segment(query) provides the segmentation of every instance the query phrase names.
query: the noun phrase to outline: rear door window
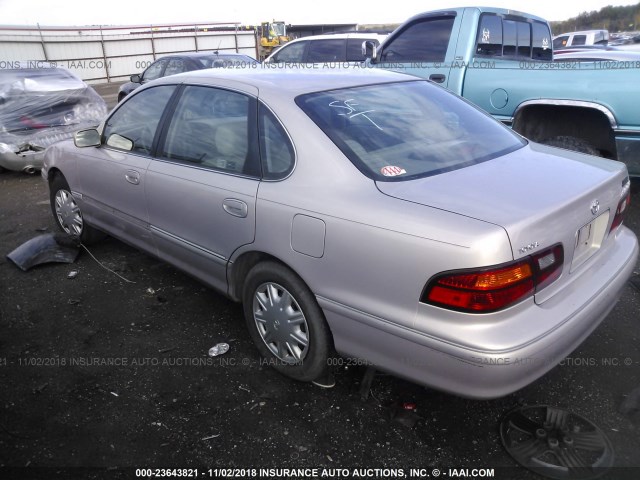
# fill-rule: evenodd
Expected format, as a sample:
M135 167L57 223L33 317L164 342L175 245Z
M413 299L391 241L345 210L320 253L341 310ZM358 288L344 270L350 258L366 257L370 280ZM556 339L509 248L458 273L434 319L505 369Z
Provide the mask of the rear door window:
M345 39L336 39L334 40L314 40L310 42L306 62L311 63L341 61L345 61L346 52Z
M246 95L218 88L195 86L187 86L182 94L174 112L159 155L165 159L238 174L259 175L259 168L254 149L250 147L250 125L254 125L250 118L256 118L250 114L251 100Z

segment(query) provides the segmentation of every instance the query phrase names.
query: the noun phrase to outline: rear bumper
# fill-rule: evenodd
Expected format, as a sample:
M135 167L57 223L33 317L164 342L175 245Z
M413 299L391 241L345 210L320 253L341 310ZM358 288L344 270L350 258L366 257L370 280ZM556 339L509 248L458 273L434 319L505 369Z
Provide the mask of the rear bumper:
M536 305L532 300L522 305L517 314L526 316L532 322L542 317L553 318L556 327L537 337L497 351L490 344L483 348L470 348L392 323L322 297L318 299L332 331L337 351L344 356L367 360L381 369L412 381L465 397L482 399L497 398L511 393L533 382L559 363L589 336L613 308L634 268L638 254L638 243L634 234L624 226L616 234L617 238L589 268L589 274L573 283L569 290L553 297L541 305ZM593 286L593 278L599 279L597 290ZM507 320L503 327L512 328Z

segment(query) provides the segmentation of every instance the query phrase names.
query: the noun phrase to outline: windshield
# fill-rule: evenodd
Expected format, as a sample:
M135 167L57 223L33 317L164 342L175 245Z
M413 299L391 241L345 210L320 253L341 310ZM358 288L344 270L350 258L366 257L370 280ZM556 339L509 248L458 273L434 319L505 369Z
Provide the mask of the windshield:
M483 162L523 147L526 142L511 131L476 108L441 88L419 80L420 81L373 85L307 94L297 98L296 102L358 168L371 179L382 181L402 181L436 174Z
M284 36L285 34L285 24L283 23L273 23L272 26L272 30L276 37L277 36Z

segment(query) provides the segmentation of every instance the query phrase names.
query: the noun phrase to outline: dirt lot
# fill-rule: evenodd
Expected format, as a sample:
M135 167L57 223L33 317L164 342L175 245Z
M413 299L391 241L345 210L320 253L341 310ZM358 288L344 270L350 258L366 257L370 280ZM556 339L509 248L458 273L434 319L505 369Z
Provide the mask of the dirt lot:
M286 379L262 363L244 328L240 307L165 264L110 238L91 248L91 253L105 266L131 282L124 281L83 252L74 264L49 264L24 273L3 256L39 233L55 231L45 183L37 176L3 172L0 181L0 478L136 478L136 468L170 468L199 469L199 477L215 477L219 468L289 468L350 469L378 468L399 469L408 477L410 468L424 468L424 479L439 469L444 477L456 476L450 469L494 469L495 478L541 478L518 466L502 446L497 425L506 413L520 404L556 405L585 416L603 429L615 448L615 467L605 478L640 478L640 412L619 413L620 406L640 384L640 292L630 281L619 304L600 327L570 358L534 384L508 397L492 401L472 401L429 390L387 375L376 375L371 396L364 402L358 394L364 368L356 365L336 367L337 387L327 390ZM626 224L640 235L640 195L635 190ZM208 358L208 349L219 342L228 342L231 350L221 357ZM416 404L417 419L401 408L405 402ZM382 471L363 471L379 478L390 477Z

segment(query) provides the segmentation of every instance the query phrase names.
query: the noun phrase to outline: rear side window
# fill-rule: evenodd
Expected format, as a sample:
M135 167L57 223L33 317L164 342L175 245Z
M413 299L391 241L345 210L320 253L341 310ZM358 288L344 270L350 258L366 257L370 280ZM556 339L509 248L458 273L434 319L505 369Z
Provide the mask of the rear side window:
M581 46L586 44L586 35L575 35L573 38L572 42L572 46Z
M310 42L306 62L310 63L344 61L345 57L345 39L336 39L334 40L315 40Z
M276 180L286 177L293 168L295 160L295 156L293 147L285 130L272 112L261 103L258 108L259 116L260 146L260 153L262 164L262 170L263 178L267 180Z
M455 18L454 16L432 18L411 24L402 31L386 45L380 57L382 62L444 62Z

